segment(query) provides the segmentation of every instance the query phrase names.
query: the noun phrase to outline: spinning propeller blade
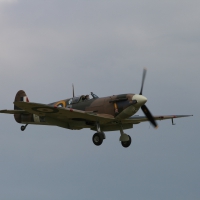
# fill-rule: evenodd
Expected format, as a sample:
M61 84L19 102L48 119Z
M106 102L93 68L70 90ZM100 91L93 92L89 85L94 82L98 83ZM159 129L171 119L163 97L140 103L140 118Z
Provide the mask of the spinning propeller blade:
M142 95L143 88L144 84L145 76L146 78L146 73L147 69L145 67L143 71L142 82L141 89L139 94Z
M141 107L141 108L144 113L148 119L155 128L158 128L158 126L151 113L147 107L148 106L144 105L142 106Z
M142 105L141 108L145 115L151 123L155 128L158 128L158 126L151 113L147 107L146 105ZM139 94L142 95L144 83L146 75L146 71L147 71L145 67L143 71L142 82L141 89Z

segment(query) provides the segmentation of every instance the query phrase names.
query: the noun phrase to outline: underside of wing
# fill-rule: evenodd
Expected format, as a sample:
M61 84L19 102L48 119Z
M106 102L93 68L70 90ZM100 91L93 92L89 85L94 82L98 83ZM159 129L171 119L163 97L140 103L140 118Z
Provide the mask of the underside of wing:
M127 119L123 120L122 119L122 123L127 124L125 123L139 124L137 123L148 121L148 118L145 116L133 116ZM154 119L157 120L164 120L178 118L193 116L194 115L162 115L158 116L154 116Z
M14 105L24 110L29 113L35 114L39 116L43 116L48 118L52 118L54 119L68 122L70 120L85 120L94 122L97 121L101 124L110 123L108 122L114 121L114 117L111 115L103 114L99 114L92 112L87 112L70 108L56 107L50 106L50 105L27 102L14 102Z

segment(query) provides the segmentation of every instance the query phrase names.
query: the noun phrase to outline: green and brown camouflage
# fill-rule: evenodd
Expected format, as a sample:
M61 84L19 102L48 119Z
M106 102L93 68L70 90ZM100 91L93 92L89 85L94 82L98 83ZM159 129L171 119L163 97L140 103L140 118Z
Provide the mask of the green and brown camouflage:
M17 92L14 103L15 114L11 111L9 113L14 114L15 120L19 123L26 124L30 124L53 125L70 129L76 129L89 128L96 131L96 122L99 121L94 118L96 116L100 116L103 118L108 118L112 120L105 123L104 120L99 120L102 130L107 131L119 130L120 129L118 124L123 124L123 129L133 128L133 124L137 124L141 122L148 121L148 118L145 118L137 120L133 120L131 122L127 120L139 110L147 100L146 98L140 95L130 93L126 94L114 95L100 98L92 93L91 94L91 98L84 98L90 95L82 95L78 97L74 97L62 100L57 101L49 104L45 104L37 106L33 106L29 112L26 107L24 110L16 106L17 102L25 102L30 104L28 98L26 94L23 90ZM61 108L69 111L78 112L84 112L84 114L89 114L92 118L86 118L86 116L81 117L66 115L66 118L58 115L54 117L52 113L57 113ZM170 119L184 116L154 116L155 119L163 120L164 119Z
M46 105L48 105L54 107L72 108L73 109L89 112L92 112L100 114L105 114L110 115L116 118L122 113L124 109L125 109L134 103L133 98L134 94L122 94L118 95L115 95L106 97L98 98L95 94L94 98L91 94L91 98L86 99L85 96L90 96L88 95L83 95L78 97L74 97L62 100L60 100ZM19 123L35 123L34 118L35 118L33 114L14 114L14 116L15 120ZM14 102L21 101L28 99L27 95L24 90L19 90L16 95ZM14 110L22 110L22 109L16 106L14 106ZM125 115L125 117L124 118L132 116L134 114L129 114L131 115ZM42 118L41 122L44 122L44 118Z

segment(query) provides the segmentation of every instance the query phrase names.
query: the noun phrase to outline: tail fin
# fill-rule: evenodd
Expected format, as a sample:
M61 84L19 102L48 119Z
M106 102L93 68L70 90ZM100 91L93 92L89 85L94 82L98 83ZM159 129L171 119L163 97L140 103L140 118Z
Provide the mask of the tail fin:
M18 101L29 102L29 100L26 94L23 90L19 90L16 95L14 101ZM19 123L23 122L22 121L21 116L22 118L21 114L14 114L14 116L15 120ZM22 110L22 109L16 106L14 106L14 110ZM30 116L32 116L31 114Z

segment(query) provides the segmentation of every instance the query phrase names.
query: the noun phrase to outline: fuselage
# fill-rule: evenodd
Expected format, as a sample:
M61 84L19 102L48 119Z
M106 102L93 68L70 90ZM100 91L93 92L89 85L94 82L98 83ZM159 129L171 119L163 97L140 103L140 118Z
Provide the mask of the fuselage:
M92 93L91 94L92 98L88 98L90 95L83 95L78 97L74 97L58 101L46 105L56 107L70 108L96 114L101 114L108 115L114 118L119 121L122 119L128 118L133 115L139 110L142 105L146 103L147 100L145 96L134 94L126 94L114 95L106 97L99 98L99 97ZM83 119L69 119L67 123L54 119L47 118L46 116L39 116L35 114L14 114L15 119L18 123L31 124L51 125L55 125L66 128L73 129L90 128L94 126L94 122L86 121ZM23 101L28 99L26 93L21 90L16 94L15 101ZM20 110L20 108L15 107L16 110Z
M122 119L127 118L135 114L140 108L147 100L145 96L134 94L119 94L121 95L116 95L105 97L100 98L82 99L82 96L78 97L71 98L55 102L50 104L51 105L55 107L64 107L71 108L88 112L94 112L100 114L106 114L114 116L117 119Z

